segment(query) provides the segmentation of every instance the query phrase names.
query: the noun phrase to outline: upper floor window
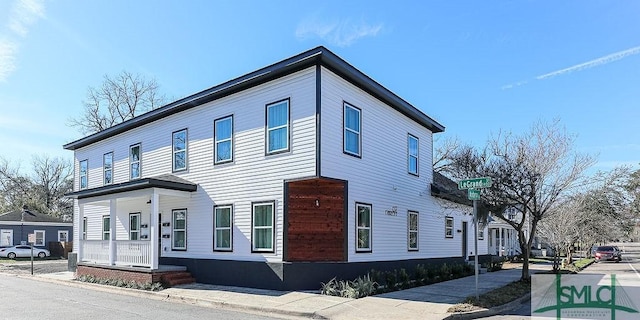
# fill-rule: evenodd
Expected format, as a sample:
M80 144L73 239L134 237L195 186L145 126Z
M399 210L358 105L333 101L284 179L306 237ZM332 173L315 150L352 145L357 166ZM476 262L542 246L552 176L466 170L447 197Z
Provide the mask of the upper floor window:
M343 125L344 129L343 140L344 138L344 144L343 151L348 154L360 157L361 155L361 110L355 107L350 105L345 102L344 105L344 121Z
M232 232L233 222L232 205L226 205L224 206L216 206L214 209L214 251L232 251Z
M214 164L216 164L233 161L233 116L229 116L214 121Z
M453 217L445 217L445 237L448 238L453 238L453 235L454 221Z
M139 240L140 238L140 213L132 213L129 215L130 221L130 226L129 224L130 230L129 234L130 236L130 240Z
M274 202L269 202L267 203L254 203L252 206L252 251L257 252L274 252Z
M110 152L103 155L103 182L105 185L114 183L113 182L113 152Z
M140 143L130 146L130 154L129 158L130 166L130 178L131 180L136 179L141 177L141 147Z
M418 227L418 212L414 211L408 211L408 250L413 251L418 251L418 232L419 234Z
M182 129L184 130L177 131L173 133L173 144L172 152L173 166L173 172L177 171L186 170L187 166L187 129Z
M79 162L79 188L82 189L86 189L88 186L88 160L83 160Z
M408 173L415 175L419 175L419 139L414 136L409 134L408 137Z
M366 204L356 203L356 225L357 243L356 252L371 252L372 246L372 239L371 234L372 228L372 205Z
M289 149L289 99L273 103L266 106L266 124L267 130L266 134L267 154L288 151Z

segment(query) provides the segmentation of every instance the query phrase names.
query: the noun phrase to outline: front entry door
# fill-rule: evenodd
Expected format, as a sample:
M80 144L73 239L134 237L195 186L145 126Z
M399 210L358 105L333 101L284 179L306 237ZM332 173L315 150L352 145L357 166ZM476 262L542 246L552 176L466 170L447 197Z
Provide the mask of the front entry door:
M13 246L13 230L7 229L4 229L0 230L0 246Z
M467 237L468 222L464 221L462 223L462 256L466 261L468 258Z

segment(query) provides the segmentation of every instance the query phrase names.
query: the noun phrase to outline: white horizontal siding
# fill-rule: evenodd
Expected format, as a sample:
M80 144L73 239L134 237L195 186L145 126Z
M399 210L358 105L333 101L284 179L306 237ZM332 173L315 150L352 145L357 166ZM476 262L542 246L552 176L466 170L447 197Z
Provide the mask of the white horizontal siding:
M76 150L76 182L78 178L78 160L89 159L89 188L102 186L102 154L114 150L114 183L128 182L129 174L129 145L141 143L142 178L172 173L171 154L172 132L188 128L188 169L173 174L198 185L198 189L187 203L172 203L168 200L161 199L162 218L168 221L171 207L188 207L188 247L186 252L163 251L163 255L170 256L248 260L282 260L282 218L283 186L284 180L315 175L316 154L315 149L315 68L310 68L156 121ZM265 156L265 105L286 98L290 99L291 139L290 152L274 155ZM258 201L276 201L276 254L261 254L251 253L251 203ZM212 244L213 208L217 204L234 204L234 253L214 253ZM213 165L213 120L233 114L234 130L234 163Z

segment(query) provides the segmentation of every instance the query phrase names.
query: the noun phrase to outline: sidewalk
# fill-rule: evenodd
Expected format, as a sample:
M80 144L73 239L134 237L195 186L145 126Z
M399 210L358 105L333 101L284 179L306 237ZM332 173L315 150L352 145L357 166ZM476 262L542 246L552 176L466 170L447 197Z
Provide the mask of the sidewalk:
M442 319L452 315L446 311L451 306L462 301L467 297L475 293L475 277L471 276L425 286L358 299L341 298L305 292L286 292L269 290L198 284L193 284L170 288L157 292L150 292L91 284L73 281L73 272L61 272L57 273L36 275L36 278L101 290L201 305L219 307L243 311L266 313L288 317L300 317L326 319ZM521 268L479 274L479 294L484 293L519 279L521 274ZM549 270L551 265L530 265L531 272Z

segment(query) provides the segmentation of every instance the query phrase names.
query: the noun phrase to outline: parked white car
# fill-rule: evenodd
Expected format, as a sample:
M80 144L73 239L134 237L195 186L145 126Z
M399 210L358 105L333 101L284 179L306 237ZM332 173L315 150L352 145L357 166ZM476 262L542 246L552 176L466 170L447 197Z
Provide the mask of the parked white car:
M4 248L0 248L0 257L4 257L8 258L13 259L17 257L31 257L31 247L27 245L18 245ZM50 256L49 250L37 248L33 247L33 253L34 257L43 258Z

